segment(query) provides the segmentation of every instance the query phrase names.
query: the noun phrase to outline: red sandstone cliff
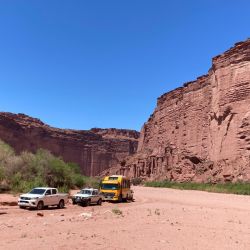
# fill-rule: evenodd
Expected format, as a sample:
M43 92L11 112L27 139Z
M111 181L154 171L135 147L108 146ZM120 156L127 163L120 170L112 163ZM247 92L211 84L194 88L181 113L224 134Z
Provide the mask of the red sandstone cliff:
M137 155L127 160L126 167L122 168L121 172L134 177L141 177L149 179L167 179L177 181L217 182L222 181L250 181L250 38L246 41L239 43L221 55L213 58L212 66L207 75L200 77L195 81L187 83L182 87L165 94L159 98L156 109L142 129Z
M47 149L55 155L60 156L67 162L74 162L79 164L83 173L92 176L97 175L106 169L117 165L123 158L136 152L139 135L138 131L118 129L94 129L87 131L70 130L53 128L45 124L39 120L22 114L16 114L0 112L0 138L10 145L18 152L25 151L23 150L34 152L39 148Z

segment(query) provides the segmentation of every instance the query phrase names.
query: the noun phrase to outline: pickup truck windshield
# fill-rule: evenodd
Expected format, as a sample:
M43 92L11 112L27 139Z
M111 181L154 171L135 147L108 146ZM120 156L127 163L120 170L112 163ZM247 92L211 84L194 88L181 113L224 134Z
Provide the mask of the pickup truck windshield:
M118 184L101 184L101 189L106 190L118 190L120 187L120 185Z
M36 189L36 188L29 192L31 194L36 194L40 195L45 194L43 193L47 190L43 189Z

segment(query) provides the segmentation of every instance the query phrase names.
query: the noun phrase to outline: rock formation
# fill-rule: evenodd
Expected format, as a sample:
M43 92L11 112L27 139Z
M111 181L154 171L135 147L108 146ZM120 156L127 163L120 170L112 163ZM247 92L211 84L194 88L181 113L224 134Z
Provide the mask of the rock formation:
M141 177L147 179L166 179L176 181L214 182L237 181L250 181L250 38L246 41L238 43L232 48L212 60L212 66L207 75L200 77L195 81L186 83L181 87L163 95L158 100L157 107L147 122L143 126L140 137L138 151L136 155L127 159L126 166L121 168L120 172L135 177Z
M1 112L0 115L0 139L11 145L16 151L18 153L22 151L29 151L34 152L40 148L48 149L52 153L57 156L61 156L66 162L74 162L79 164L84 175L95 176L106 169L117 165L123 158L136 152L138 144L139 132L131 130L115 129L98 129L96 128L89 131L79 130L75 130L59 129L48 126L39 120L22 114L16 114Z

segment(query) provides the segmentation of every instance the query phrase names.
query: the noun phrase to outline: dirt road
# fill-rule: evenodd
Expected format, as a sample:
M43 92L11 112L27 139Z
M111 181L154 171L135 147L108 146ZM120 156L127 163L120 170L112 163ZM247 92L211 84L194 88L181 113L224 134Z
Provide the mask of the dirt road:
M105 203L101 206L80 207L69 204L65 209L49 209L42 211L43 217L37 216L37 211L23 210L16 207L0 206L0 249L80 249L181 249L250 249L250 197L222 194L217 194L195 191L185 191L166 189L159 189L140 187L134 187L136 202L119 204ZM0 195L0 202L17 198L6 195ZM123 215L116 215L111 211L117 207Z

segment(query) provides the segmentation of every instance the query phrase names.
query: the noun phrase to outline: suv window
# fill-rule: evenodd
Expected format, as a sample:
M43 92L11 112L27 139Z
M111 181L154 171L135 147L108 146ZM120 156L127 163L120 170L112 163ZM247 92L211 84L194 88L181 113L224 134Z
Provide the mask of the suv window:
M57 190L56 189L52 189L52 194L57 194Z
M46 195L51 195L51 191L52 190L48 189L45 194Z

